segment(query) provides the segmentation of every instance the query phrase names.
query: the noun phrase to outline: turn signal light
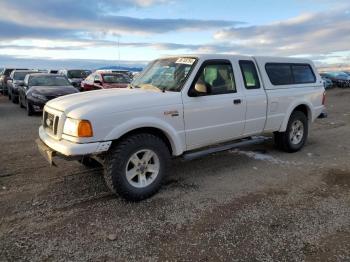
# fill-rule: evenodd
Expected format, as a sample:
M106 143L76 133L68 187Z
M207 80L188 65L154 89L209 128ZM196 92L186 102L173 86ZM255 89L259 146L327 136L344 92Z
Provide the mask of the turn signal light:
M79 122L78 129L78 137L91 137L93 136L93 132L91 124L88 120L82 120Z

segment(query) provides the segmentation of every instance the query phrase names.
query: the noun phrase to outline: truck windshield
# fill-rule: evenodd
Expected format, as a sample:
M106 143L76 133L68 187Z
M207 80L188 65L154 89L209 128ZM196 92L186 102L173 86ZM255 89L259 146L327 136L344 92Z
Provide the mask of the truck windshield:
M171 58L161 59L151 62L149 66L145 69L143 73L132 82L132 86L137 88L150 89L155 88L166 91L174 91L179 92L182 88L187 78L197 61L197 59L192 57L173 57Z

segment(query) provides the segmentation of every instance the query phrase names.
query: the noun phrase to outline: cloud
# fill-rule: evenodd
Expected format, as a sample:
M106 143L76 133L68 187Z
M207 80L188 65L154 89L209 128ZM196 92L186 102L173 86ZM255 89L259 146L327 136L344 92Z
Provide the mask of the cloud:
M99 47L111 47L116 48L118 42L107 40L100 40L82 39L76 40L68 38L67 37L66 41L60 41L62 45L55 45L54 46L55 41L46 41L45 46L41 45L30 45L4 44L0 44L0 49L29 50L35 49L44 50L66 51L71 50L80 50ZM136 48L151 48L157 50L184 50L195 53L225 52L229 52L233 50L232 45L203 44L201 45L195 44L181 44L177 43L157 42L120 42L119 45L121 47ZM53 45L49 45L52 43Z
M79 1L61 0L49 0L45 1L37 0L26 1L14 0L2 0L0 12L0 20L10 22L14 24L21 25L36 31L48 29L53 29L75 31L77 35L84 33L115 34L150 34L184 30L197 30L201 31L231 26L242 23L237 21L215 20L183 19L165 19L145 18L131 17L120 15L120 11L129 8L144 8L148 6L159 4L169 4L171 1L161 0L102 0L98 1L94 0Z
M147 61L118 61L90 59L55 59L39 57L37 58L32 58L15 56L5 55L0 55L0 67L19 68L32 68L34 67L38 69L64 69L62 68L71 69L77 68L90 69L94 69L103 67L108 66L117 66L115 65L130 67L139 67L143 68L147 63Z
M15 40L23 38L30 39L55 39L70 38L75 37L76 31L67 29L52 28L42 27L35 27L24 25L22 25L7 21L0 21L0 40Z
M245 53L271 55L286 55L309 54L326 54L338 51L345 51L350 50L349 44L350 40L350 14L349 9L343 9L341 10L331 10L322 13L308 14L304 14L289 20L274 23L266 25L259 25L243 27L233 27L216 32L215 39L220 40L229 41L238 45L237 48Z
M258 55L274 55L287 56L304 55L320 61L326 61L330 59L344 61L344 55L334 58L332 54L342 52L350 52L350 5L348 0L340 0L341 5L337 5L338 9L329 9L325 12L303 14L294 18L263 25L256 25L246 26L244 22L209 19L211 20L171 18L154 18L132 17L123 15L125 10L149 8L160 5L169 5L170 9L174 0L88 0L82 1L60 0L1 0L0 19L0 49L4 50L13 49L30 49L53 50L80 50L104 47L111 47L116 48L116 41L110 41L118 35L142 35L161 34L186 30L206 32L216 31L211 43L191 44L152 41L152 38L148 36L139 42L121 41L119 46L133 48L147 48L172 51L176 50L194 53L220 53ZM47 40L48 44L44 46L38 46L26 44L18 45L17 40L25 40L42 39ZM331 0L323 0L321 1L331 3ZM59 46L56 41L61 43Z

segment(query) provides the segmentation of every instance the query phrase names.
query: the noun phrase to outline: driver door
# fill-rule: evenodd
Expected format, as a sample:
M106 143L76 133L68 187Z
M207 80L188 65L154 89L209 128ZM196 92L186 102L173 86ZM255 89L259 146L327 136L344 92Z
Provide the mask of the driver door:
M190 88L187 96L184 96L184 117L186 133L186 140L187 150L198 148L217 143L228 141L240 137L243 133L245 121L245 105L244 96L237 91L233 68L231 62L227 60L208 60L203 63L196 76Z

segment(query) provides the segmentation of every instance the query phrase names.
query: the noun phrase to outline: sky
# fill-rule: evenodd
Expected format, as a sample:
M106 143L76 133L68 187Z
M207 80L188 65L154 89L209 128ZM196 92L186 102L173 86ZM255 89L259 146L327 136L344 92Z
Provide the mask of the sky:
M350 0L215 0L73 0L0 0L0 67L9 66L39 68L96 68L108 65L120 65L141 66L152 60L162 56L178 54L205 53L306 57L313 59L319 67L350 65Z

